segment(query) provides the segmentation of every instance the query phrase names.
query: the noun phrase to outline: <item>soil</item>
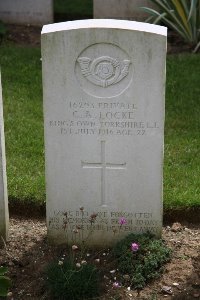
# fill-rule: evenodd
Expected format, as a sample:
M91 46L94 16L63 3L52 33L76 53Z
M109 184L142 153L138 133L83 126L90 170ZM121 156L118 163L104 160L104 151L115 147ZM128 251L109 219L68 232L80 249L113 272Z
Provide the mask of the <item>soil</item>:
M147 287L143 289L139 295L136 290L130 290L128 282L126 286L115 289L112 284L119 279L117 272L112 273L113 267L109 264L110 260L110 255L108 250L104 249L100 252L93 253L88 250L90 260L100 259L98 266L104 273L104 278L102 282L103 289L102 296L97 299L101 300L118 299L159 300L163 299L174 300L185 300L200 299L200 229L199 225L174 223L163 227L162 237L168 246L172 249L173 253L171 261L165 265L163 273L160 278L149 283ZM61 260L64 254L66 258L69 253L66 247L53 247L48 244L46 236L46 227L44 219L26 219L15 216L10 219L10 235L8 241L0 252L0 265L7 266L9 271L8 274L12 281L12 286L10 290L8 299L23 300L51 299L45 287L45 277L44 270L46 265L54 259Z
M109 263L109 259L110 255L107 249L95 254L91 252L90 261L94 257L100 259L99 268L105 271L105 275L101 285L105 287L99 300L119 299L157 300L165 299L172 300L185 300L200 299L200 232L199 211L193 211L192 214L187 213L182 215L175 212L168 213L165 219L165 227L163 227L163 233L162 238L173 251L172 259L169 263L165 265L164 271L160 278L151 282L138 294L136 290L131 290L128 285L117 288L113 288L113 282L118 281L117 272L112 273ZM51 299L45 286L45 277L44 270L46 265L54 259L58 260L64 255L68 256L68 250L64 247L54 247L49 245L46 236L46 227L44 218L36 218L32 215L27 218L17 215L13 215L12 208L10 222L9 239L7 243L3 243L3 247L0 250L0 265L8 266L8 275L12 281L12 285L7 298L10 300L24 300ZM40 46L40 39L41 27L8 25L7 27L8 31L6 39L20 46ZM178 39L177 36L170 32L168 46L168 53L191 52L191 48ZM191 221L191 219L196 222L191 223L183 222L183 220ZM39 212L38 216L44 215ZM181 220L181 224L176 221Z
M13 42L18 45L25 46L36 46L36 47L40 46L41 32L41 27L32 26L28 25L27 26L21 25L6 25L7 27L7 34L6 39ZM193 49L194 51L194 47L183 42L183 40L177 36L178 35L170 30L168 32L168 43L167 47L168 51L168 54L172 54L188 52L192 52Z

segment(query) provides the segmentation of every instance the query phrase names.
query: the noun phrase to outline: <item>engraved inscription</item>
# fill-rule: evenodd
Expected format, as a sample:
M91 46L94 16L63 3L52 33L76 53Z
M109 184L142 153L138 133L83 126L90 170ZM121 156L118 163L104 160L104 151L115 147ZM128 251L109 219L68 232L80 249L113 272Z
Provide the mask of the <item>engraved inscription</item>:
M91 211L70 210L65 211L54 211L52 215L48 218L48 225L50 229L57 230L64 230L69 233L78 227L84 232L90 231L95 232L101 231L108 232L112 232L114 235L121 232L132 232L141 233L150 232L154 234L160 231L161 221L154 218L153 212L131 212L123 211L125 212L115 211L110 211L104 210L95 212L96 218L95 217L95 222L91 224L91 220L90 216L95 213ZM126 218L126 225L120 225L119 221L121 217ZM67 223L62 221L66 220L65 215L67 215Z
M105 88L113 84L115 84L119 82L125 77L126 77L129 71L130 60L126 60L120 61L117 59L107 56L103 56L93 60L87 57L82 57L78 58L78 61L80 65L82 74L91 82L94 84Z
M64 137L65 136L76 136L80 135L91 136L99 136L103 138L107 136L114 136L127 137L131 136L144 137L155 134L160 128L159 122L155 120L144 120L137 117L139 109L135 103L115 102L92 102L81 100L79 101L70 101L68 105L68 114L65 119L55 120L49 120L49 127L56 132Z

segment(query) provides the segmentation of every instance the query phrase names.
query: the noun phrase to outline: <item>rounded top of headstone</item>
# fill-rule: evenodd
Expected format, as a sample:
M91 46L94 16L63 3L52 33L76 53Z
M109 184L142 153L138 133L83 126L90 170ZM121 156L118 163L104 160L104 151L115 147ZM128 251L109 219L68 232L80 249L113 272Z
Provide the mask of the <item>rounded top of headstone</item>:
M102 28L121 29L128 30L141 31L166 36L167 34L167 27L152 24L140 22L124 20L106 19L90 19L86 20L81 20L64 22L51 24L43 26L42 30L42 34L46 34L48 33L61 31L72 30L80 29L97 28Z

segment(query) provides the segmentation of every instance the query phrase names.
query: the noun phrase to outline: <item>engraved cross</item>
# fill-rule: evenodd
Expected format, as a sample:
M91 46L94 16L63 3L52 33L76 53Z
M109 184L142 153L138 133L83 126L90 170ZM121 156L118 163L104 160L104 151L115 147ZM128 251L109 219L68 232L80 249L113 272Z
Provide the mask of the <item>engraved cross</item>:
M106 169L113 169L117 170L126 169L126 163L116 164L118 163L107 163L106 160L106 154L105 141L101 141L101 162L94 163L92 162L81 162L83 168L100 169L101 169L101 204L102 206L106 206Z

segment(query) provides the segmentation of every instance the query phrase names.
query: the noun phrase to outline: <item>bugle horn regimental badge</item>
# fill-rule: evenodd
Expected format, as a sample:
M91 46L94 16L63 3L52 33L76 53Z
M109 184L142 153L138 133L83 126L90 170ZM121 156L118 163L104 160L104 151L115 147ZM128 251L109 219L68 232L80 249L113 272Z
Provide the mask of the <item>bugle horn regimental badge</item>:
M102 56L93 60L87 57L79 57L77 60L80 66L82 74L87 80L96 85L105 88L111 85L113 85L119 82L124 78L126 77L129 72L129 67L131 63L130 60L123 60L121 61L118 59L113 58L109 56Z

